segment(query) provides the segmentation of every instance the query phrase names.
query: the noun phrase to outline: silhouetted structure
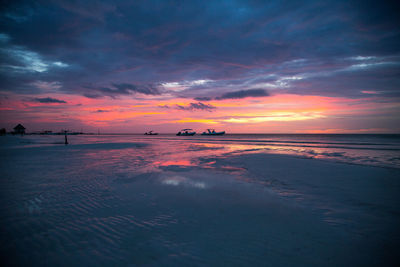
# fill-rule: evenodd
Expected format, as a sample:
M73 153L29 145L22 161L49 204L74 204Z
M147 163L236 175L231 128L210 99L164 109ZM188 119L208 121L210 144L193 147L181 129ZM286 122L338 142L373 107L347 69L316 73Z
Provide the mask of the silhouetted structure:
M68 145L67 134L67 130L64 131L65 139L65 145Z
M5 135L6 135L6 129L5 128L1 128L0 131L0 136Z
M158 135L158 133L156 133L151 130L151 131L145 133L144 135Z
M196 134L197 133L191 130L193 129L183 129L176 134L178 136L192 136Z
M25 134L25 130L26 128L20 124L17 125L17 126L13 128L14 130L13 134L21 134L21 135Z

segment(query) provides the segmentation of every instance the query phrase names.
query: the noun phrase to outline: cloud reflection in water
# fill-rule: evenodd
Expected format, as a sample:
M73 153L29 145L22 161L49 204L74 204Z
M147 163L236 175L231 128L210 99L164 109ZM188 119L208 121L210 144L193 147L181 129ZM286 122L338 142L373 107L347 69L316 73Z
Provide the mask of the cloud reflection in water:
M163 178L161 181L161 183L165 185L176 186L180 186L191 187L201 189L206 189L207 187L207 185L203 182L198 181L194 181L191 179L180 176L169 176L171 177Z

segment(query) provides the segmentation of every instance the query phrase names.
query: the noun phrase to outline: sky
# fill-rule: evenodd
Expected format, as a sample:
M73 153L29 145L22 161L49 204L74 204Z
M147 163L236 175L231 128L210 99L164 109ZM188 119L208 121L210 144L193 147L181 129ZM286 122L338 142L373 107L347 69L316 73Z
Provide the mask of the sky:
M197 1L92 1L88 0L20 1L2 1L0 15L0 127L9 131L20 122L29 132L67 129L73 131L112 133L142 133L151 129L162 133L175 133L183 128L192 128L199 132L209 128L235 133L400 133L400 7L395 1Z

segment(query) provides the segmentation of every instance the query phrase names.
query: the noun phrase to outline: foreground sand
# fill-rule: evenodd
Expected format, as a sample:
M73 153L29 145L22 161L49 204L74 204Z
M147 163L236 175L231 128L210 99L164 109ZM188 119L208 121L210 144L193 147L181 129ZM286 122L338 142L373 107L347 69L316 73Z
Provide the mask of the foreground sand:
M154 146L148 144L93 144L35 147L3 147L1 155L1 228L3 232L1 246L3 261L10 264L29 265L96 266L100 265L193 266L203 265L268 266L395 266L399 261L396 253L400 243L399 227L400 223L399 193L400 189L400 170L337 163L279 155L233 153L192 157L189 163L185 161L166 164L172 156L158 148L151 152ZM160 152L168 156L158 158Z

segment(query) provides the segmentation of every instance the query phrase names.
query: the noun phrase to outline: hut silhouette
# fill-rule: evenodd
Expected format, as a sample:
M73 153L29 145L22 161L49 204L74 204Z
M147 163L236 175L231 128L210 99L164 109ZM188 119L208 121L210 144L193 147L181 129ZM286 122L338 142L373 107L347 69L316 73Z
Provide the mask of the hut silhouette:
M25 134L25 130L26 128L20 124L19 124L13 128L14 130L14 132L12 133L17 134L21 134L21 135Z

